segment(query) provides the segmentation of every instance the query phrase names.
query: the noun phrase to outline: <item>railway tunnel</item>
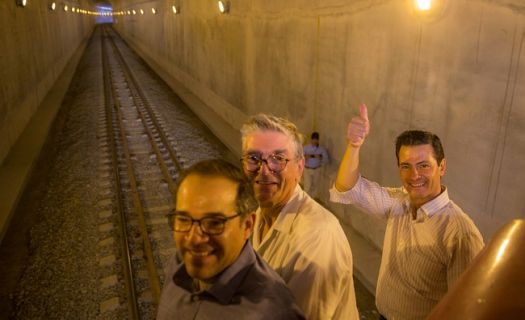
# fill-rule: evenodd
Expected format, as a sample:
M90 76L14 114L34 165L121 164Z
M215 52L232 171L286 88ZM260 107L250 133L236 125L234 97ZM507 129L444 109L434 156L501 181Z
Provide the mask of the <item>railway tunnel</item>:
M486 243L505 224L514 219L523 219L525 208L521 187L525 174L525 66L523 60L525 36L525 4L520 0L414 1L410 0L250 1L173 0L53 1L10 0L0 3L1 98L0 103L0 222L2 245L6 246L10 234L23 227L23 243L37 243L27 251L43 250L36 239L47 234L33 231L58 226L45 223L45 206L62 203L59 198L47 203L45 199L52 188L42 183L59 170L67 181L68 166L54 168L65 151L76 143L67 129L80 113L85 115L94 140L105 137L96 117L103 117L104 99L93 92L103 89L103 72L88 73L95 65L102 70L102 48L96 44L110 37L120 37L123 42L115 45L129 49L135 60L129 66L144 89L149 104L166 106L160 116L176 120L175 106L183 105L188 114L175 122L163 123L172 133L168 140L191 140L190 145L182 144L181 150L196 149L181 158L187 164L204 157L219 156L234 160L241 156L240 127L249 116L261 112L282 116L294 122L305 136L314 131L321 132L321 144L328 149L331 160L322 170L320 202L339 218L352 247L355 276L370 293L374 295L386 224L351 207L330 203L328 190L333 184L346 144L346 127L361 102L368 104L371 129L361 156L361 171L369 178L389 186L399 186L394 145L395 136L407 129L424 129L436 132L444 143L448 171L443 179L453 201L463 208L480 230ZM106 147L87 142L76 154L78 163ZM176 128L195 123L198 134L176 136ZM94 174L91 187L93 202L100 198L99 176ZM116 83L114 90L139 99L140 94ZM151 76L137 75L137 69L147 69ZM113 28L106 35L100 26ZM153 206L160 211L168 204ZM34 260L29 252L24 261ZM36 218L27 212L41 212ZM99 59L86 58L88 52ZM99 163L99 157L88 163ZM3 267L11 262L2 260Z

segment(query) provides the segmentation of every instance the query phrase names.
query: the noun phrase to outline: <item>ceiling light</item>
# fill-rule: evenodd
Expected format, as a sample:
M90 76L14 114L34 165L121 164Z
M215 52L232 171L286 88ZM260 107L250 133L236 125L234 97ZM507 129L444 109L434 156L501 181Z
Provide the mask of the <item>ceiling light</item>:
M218 6L220 13L222 13L224 14L229 12L230 6L230 2L228 1L218 1Z
M16 5L18 6L25 7L27 4L27 0L16 0Z
M423 11L427 11L431 9L432 5L432 0L416 0L416 5L418 9L419 10Z

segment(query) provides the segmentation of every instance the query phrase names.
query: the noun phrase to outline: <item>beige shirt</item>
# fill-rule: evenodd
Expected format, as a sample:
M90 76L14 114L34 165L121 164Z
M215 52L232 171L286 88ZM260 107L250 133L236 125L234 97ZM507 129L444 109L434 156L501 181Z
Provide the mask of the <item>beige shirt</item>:
M385 188L360 176L354 188L346 192L339 192L333 187L330 191L331 201L352 204L367 213L387 219L387 225L384 240L381 265L376 293L376 302L379 312L389 319L425 319L454 282L468 266L473 259L484 246L482 236L470 218L454 203L449 199L446 187L441 194L418 209L416 219L412 219L410 204L407 192L402 188Z
M281 212L272 226L263 239L259 238L264 223L259 210L257 214L253 243L255 249L284 280L294 295L299 306L304 312L307 319L336 319L353 320L358 318L352 273L352 253L347 239L338 221L331 213L308 196L298 185L291 199Z

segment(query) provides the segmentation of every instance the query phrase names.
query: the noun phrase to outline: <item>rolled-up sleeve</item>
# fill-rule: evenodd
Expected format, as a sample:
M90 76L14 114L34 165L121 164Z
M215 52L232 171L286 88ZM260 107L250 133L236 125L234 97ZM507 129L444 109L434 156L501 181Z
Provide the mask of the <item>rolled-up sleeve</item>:
M389 188L383 187L378 184L363 177L359 176L358 180L353 188L345 192L338 191L334 185L329 191L330 193L330 201L345 204L351 204L355 206L365 213L378 216L384 219L394 204L395 200L403 195L403 192L401 188Z

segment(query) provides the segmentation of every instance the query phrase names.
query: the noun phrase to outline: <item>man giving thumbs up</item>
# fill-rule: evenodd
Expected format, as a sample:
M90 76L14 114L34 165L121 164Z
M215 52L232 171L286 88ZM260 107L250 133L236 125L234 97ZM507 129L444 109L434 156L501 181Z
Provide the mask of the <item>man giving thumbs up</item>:
M359 107L359 115L351 119L347 131L348 144L340 166L334 187L330 191L331 201L355 205L358 209L386 220L387 225L384 239L381 264L376 292L376 305L383 319L425 319L433 308L483 247L483 239L473 222L456 204L449 199L447 188L441 184L441 177L445 174L446 162L442 145L437 135L429 132L417 130L407 130L396 138L395 148L402 188L386 188L361 176L359 172L359 155L360 149L369 133L370 127L367 106L362 103Z

